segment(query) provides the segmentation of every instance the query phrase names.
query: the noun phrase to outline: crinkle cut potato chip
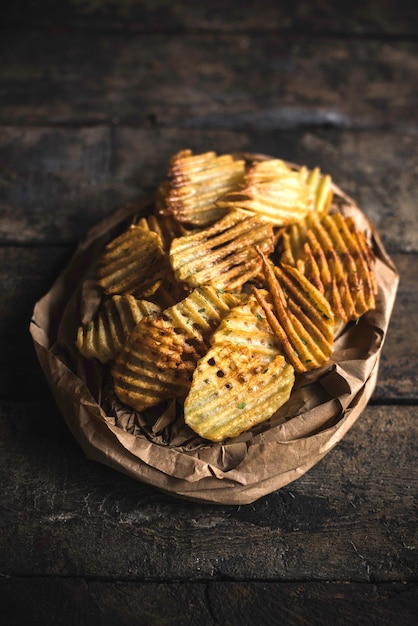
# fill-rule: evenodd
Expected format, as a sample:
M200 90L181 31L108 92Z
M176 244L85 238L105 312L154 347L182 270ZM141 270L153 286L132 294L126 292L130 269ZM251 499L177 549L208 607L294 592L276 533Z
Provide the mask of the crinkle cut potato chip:
M290 266L275 266L263 256L263 260L266 284L272 304L272 310L265 297L259 289L254 288L254 295L265 313L267 319L278 339L288 362L294 366L296 372L303 373L320 367L329 361L333 350L334 334L334 318L330 305L324 296L297 269Z
M107 294L130 294L139 298L151 295L157 290L168 271L167 259L160 236L155 232L147 230L138 226L132 226L123 233L108 243L98 260L97 267L97 281Z
M281 240L283 247L281 261L296 265L317 288L326 296L332 307L337 321L346 322L360 318L367 311L375 308L376 284L374 274L374 255L363 234L356 226L352 218L337 212L326 216L321 220L317 215L312 215L306 220L281 233Z
M211 441L222 441L227 438L234 437L267 420L289 399L294 382L294 371L281 354L274 357L268 365L262 361L257 353L246 345L238 346L233 344L221 345L214 345L198 363L194 372L192 384L184 404L184 418L189 427L202 437Z
M239 294L219 293L214 287L207 286L196 289L182 301L165 310L158 316L143 318L134 329L115 363L112 373L115 393L121 401L140 411L160 403L164 400L180 396L189 388L192 373L198 359L208 347L207 339L218 324L231 308L241 301L243 296Z
M157 209L159 213L173 215L181 223L201 227L211 224L225 215L225 210L216 205L216 200L220 197L236 187L243 181L245 170L245 160L237 159L230 154L218 155L212 151L201 154L193 154L191 150L182 150L171 158L167 175L167 180L163 182L159 189Z
M293 223L302 219L309 213L314 211L322 215L328 211L332 201L333 194L330 175L322 176L318 168L309 172L305 166L296 171L280 159L274 159L253 163L249 168L245 177L245 182L241 189L231 192L216 203L219 207L231 209L245 209L255 213L275 226L281 226Z
M104 363L113 360L122 349L131 331L145 315L160 313L160 307L146 300L138 300L132 295L113 295L102 302L94 320L78 327L76 344L81 354L87 358L95 358Z
M231 344L235 346L246 346L253 351L257 353L258 357L262 363L268 363L275 358L278 354L283 354L278 340L266 318L262 307L252 293L243 304L239 304L233 307L223 319L211 337L210 341L212 346L219 345L226 345ZM261 293L267 297L268 292L261 290Z
M176 221L172 215L157 215L152 214L141 217L137 223L137 226L156 233L159 235L165 251L168 252L171 244L172 239L187 234L187 232L183 225Z
M123 349L115 360L112 370L112 374L114 390L120 401L125 403L138 411L157 405L164 400L176 397L185 393L190 385L190 379L198 359L198 355L195 348L184 334L176 332L174 328L166 323L160 318L147 317L142 319L132 332Z
M188 296L178 303L163 311L162 318L179 332L198 343L203 350L208 345L205 341L216 327L220 324L222 320L230 311L235 306L248 298L247 294L232 293L217 289L209 285L205 285L194 289Z
M265 253L272 253L274 242L272 225L261 220L258 216L250 214L244 211L232 211L212 226L173 240L170 249L169 258L177 280L188 284L193 287L205 284L209 284L222 289L232 290L241 288L244 283L251 280L259 273L261 266L261 260L256 251L256 245Z

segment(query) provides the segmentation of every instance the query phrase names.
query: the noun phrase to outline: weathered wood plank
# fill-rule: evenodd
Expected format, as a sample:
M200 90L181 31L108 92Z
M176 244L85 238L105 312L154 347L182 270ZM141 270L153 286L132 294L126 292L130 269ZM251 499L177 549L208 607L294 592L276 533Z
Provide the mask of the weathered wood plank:
M109 0L62 0L58 3L48 0L38 0L34 2L20 1L8 5L4 23L15 27L54 26L99 29L132 30L146 32L153 30L180 31L195 30L210 30L222 32L232 32L243 29L273 31L294 31L309 34L329 33L338 34L376 34L409 35L416 34L418 17L415 4L404 0L385 0L378 3L368 2L358 4L344 0L336 3L331 0L305 4L260 0L255 11L251 3L237 3L232 0L212 0L209 8L206 3L192 3L182 0L174 4L168 0L140 0L120 0L116 2Z
M3 165L1 169L0 242L23 243L74 244L85 237L87 230L122 204L153 190L165 175L170 156L180 149L190 148L197 152L213 149L219 152L238 151L261 152L313 167L317 165L330 174L338 185L355 198L361 208L376 225L389 251L418 252L418 213L416 209L418 160L415 136L401 133L379 132L298 131L293 132L258 130L247 131L183 129L145 129L100 126L76 129L0 127L0 149Z
M379 626L392 626L399 624L412 626L416 625L416 610L418 606L417 584L406 585L398 584L373 585L338 583L299 583L279 584L275 583L259 584L211 583L208 586L208 602L211 607L211 613L217 624L226 624L248 626L258 624L273 626L280 624L295 626L319 626L332 623L344 626L365 626L369 624Z
M194 626L199 623L208 626L254 626L261 623L265 626L275 626L279 623L294 626L321 626L327 623L335 623L344 626L393 626L398 623L404 626L415 626L418 603L418 587L416 583L365 584L335 583L277 583L273 582L255 583L214 582L204 583L148 583L89 581L78 579L40 578L36 579L2 578L0 582L0 608L9 626L20 626L30 620L31 626L47 626L58 623L62 626L144 626Z
M55 279L68 262L73 252L72 247L60 247L37 249L28 248L0 247L0 291L2 295L0 299L0 372L0 395L15 398L41 396L49 391L36 357L29 331L29 325L35 303L50 289Z
M0 380L0 397L12 398L23 392L28 396L41 398L48 394L28 330L30 320L35 303L49 290L73 252L73 248L47 247L5 247L0 249L0 288L2 295L0 303L0 336L2 348L0 352L0 366L2 373ZM415 373L418 369L418 329L416 324L407 322L415 319L418 306L418 294L416 269L418 260L416 255L396 254L393 258L401 277L396 302L384 347L382 353L379 376L373 400L377 402L416 401L418 397Z
M2 574L21 577L50 576L160 582L170 580L301 581L414 582L416 578L418 535L415 498L418 478L414 443L418 434L415 407L369 407L338 446L306 474L290 485L250 505L238 507L196 504L170 497L94 462L87 462L52 404L2 402L0 413L2 434L1 441L2 507L0 533Z
M0 72L0 87L3 93L0 120L1 124L123 124L142 127L243 128L293 129L306 127L367 128L392 128L414 132L418 123L417 103L418 44L413 41L390 41L338 38L290 38L273 34L214 35L210 34L169 36L164 34L120 35L94 35L83 32L47 32L4 33Z

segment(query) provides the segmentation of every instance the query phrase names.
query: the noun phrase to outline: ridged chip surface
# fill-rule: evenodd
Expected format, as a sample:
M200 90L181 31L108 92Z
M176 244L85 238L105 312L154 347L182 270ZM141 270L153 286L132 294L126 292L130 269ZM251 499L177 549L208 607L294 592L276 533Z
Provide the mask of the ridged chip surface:
M357 227L353 219L338 212L324 216L322 219L313 214L305 221L282 233L282 241L284 248L281 260L299 267L311 282L325 295L333 310L337 323L358 319L366 312L375 307L376 285L374 274L374 255L364 235Z
M230 209L245 209L255 213L276 226L281 226L297 222L313 211L323 214L327 212L332 200L331 178L327 176L322 176L318 168L310 172L304 167L298 170L294 170L283 161L278 159L256 162L250 168L246 174L243 189L232 192L217 202L218 206Z
M168 179L160 186L157 205L160 212L174 215L178 222L201 227L211 224L224 215L226 211L216 205L216 200L231 190L236 188L243 180L245 169L245 160L236 159L230 154L218 155L212 151L200 154L193 154L191 150L182 150L172 157L167 174Z
M160 308L156 305L145 300L138 300L132 295L115 295L105 300L99 309L94 320L79 327L77 334L77 346L81 354L87 358L97 358L101 363L106 363L114 359L122 349L131 331L144 316L160 313Z
M287 361L292 364L296 372L303 373L321 366L328 362L332 354L334 335L334 317L330 306L327 300L305 276L295 268L286 265L274 266L268 260L263 258L266 285L269 295L267 299L259 289L254 289L254 294L263 310L269 323L279 342Z
M258 353L246 345L242 346L215 344L198 363L194 372L192 384L184 404L184 419L191 429L202 437L211 441L221 441L230 437L235 437L270 418L289 398L294 382L294 371L281 354L271 360L268 365L259 357Z
M214 329L233 306L242 301L243 296L239 294L219 293L214 287L206 286L195 290L182 301L165 310L158 318L152 317L142 319L132 332L122 351L119 355L112 371L115 392L120 400L139 411L159 403L164 400L184 394L190 386L192 373L198 359L208 348L208 339Z
M158 289L169 268L166 254L160 236L155 232L147 230L138 226L132 226L111 241L107 245L99 258L96 271L98 284L102 287L107 294L130 294L140 298L151 295Z
M223 289L232 290L240 288L243 284L256 276L261 268L261 261L255 249L257 245L264 253L271 253L274 243L272 225L264 222L257 216L243 211L233 211L210 227L200 230L195 233L172 240L169 257L176 279L193 287L200 285L208 284Z

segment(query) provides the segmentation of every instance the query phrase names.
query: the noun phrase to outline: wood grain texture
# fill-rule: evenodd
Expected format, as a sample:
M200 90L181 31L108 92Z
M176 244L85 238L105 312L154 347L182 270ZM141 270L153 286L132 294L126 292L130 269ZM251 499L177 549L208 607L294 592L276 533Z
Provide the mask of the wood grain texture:
M418 252L418 213L416 209L418 159L415 135L388 132L366 131L360 133L335 131L281 131L271 132L266 130L148 129L103 126L72 129L44 127L34 128L0 127L0 152L3 162L0 178L0 242L11 243L75 244L86 236L87 230L125 203L153 191L166 174L169 158L180 149L189 148L197 152L214 149L219 152L244 151L267 154L311 167L318 166L330 175L341 188L355 199L363 211L376 225L389 252Z
M114 2L110 0L62 0L58 4L52 0L18 0L8 6L4 16L5 24L14 28L39 26L43 27L80 28L94 30L106 29L142 32L153 30L169 32L205 31L232 32L244 30L285 31L319 35L324 33L338 35L368 34L381 35L412 35L417 33L417 11L415 4L402 0L384 0L364 2L342 0L337 3L331 0L302 4L271 0L259 0L256 12L251 3L238 3L233 0L212 0L209 7L206 3L191 3L186 0L180 0L173 4L170 0L121 0Z
M413 41L385 41L373 39L290 37L264 33L231 35L211 33L196 35L140 34L97 34L93 37L87 32L42 32L31 31L5 33L0 68L0 85L4 94L0 115L1 124L52 125L122 124L142 127L225 128L234 129L247 128L290 129L310 127L369 129L374 128L416 132L418 118L416 103L417 98L418 44Z
M0 579L0 608L9 626L20 626L30 618L31 626L55 626L58 619L61 626L169 626L194 626L199 623L208 626L275 626L279 623L296 626L322 626L326 623L337 623L342 626L392 626L396 624L416 626L417 583L394 583L375 585L342 583L276 583L272 582L256 583L215 582L199 583L135 583L122 581L106 582L81 579L49 578L23 579L13 578Z
M68 431L53 403L2 403L0 413L2 435L0 456L3 479L0 536L0 554L3 574L18 577L49 576L161 582L168 581L230 580L239 581L342 581L377 583L396 581L415 582L418 550L416 515L417 469L414 442L418 434L414 407L373 407L369 406L343 440L318 464L295 482L251 505L239 506L202 505L176 499L99 464L86 460Z

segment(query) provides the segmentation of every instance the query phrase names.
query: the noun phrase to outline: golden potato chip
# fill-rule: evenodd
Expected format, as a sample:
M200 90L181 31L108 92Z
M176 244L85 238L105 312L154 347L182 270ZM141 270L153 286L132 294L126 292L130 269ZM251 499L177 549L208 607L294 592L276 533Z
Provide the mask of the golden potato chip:
M302 167L300 171L300 175L305 181L311 192L311 211L316 213L322 217L328 213L331 206L334 194L332 186L332 180L330 175L321 173L320 169L316 167L312 170Z
M329 361L333 349L334 327L334 317L329 304L325 297L320 293L298 269L287 265L275 266L263 256L264 269L267 287L270 294L273 310L271 310L266 298L259 289L254 288L254 295L262 308L273 331L276 335L288 363L292 364L296 372L301 373L317 368Z
M243 304L239 304L233 307L225 316L211 337L210 342L212 346L232 344L236 346L246 346L257 354L262 363L267 363L283 352L279 349L279 343L266 318L263 310L252 293ZM262 292L266 297L268 292Z
M87 358L95 358L104 363L114 359L122 349L131 331L144 316L160 312L160 308L156 305L145 300L137 300L133 295L115 295L103 301L93 321L78 327L76 343L81 354Z
M153 294L160 285L168 270L168 264L167 259L160 236L156 233L137 226L132 226L123 233L108 243L98 260L97 271L97 281L107 294L130 294L140 298Z
M244 296L239 294L219 293L214 287L206 286L196 289L182 301L165 310L158 318L144 318L134 329L118 358L112 371L115 393L121 401L140 411L164 400L183 394L190 387L191 375L198 358L204 353L208 346L207 339L229 309L242 301Z
M313 214L306 220L292 227L288 233L282 233L283 253L280 260L298 266L312 283L323 293L331 304L337 322L346 322L356 319L375 306L376 284L374 273L374 255L363 234L357 227L353 219L337 212L321 218Z
M274 242L272 226L259 218L244 211L233 211L210 227L173 240L170 250L169 257L176 279L181 282L185 282L193 287L200 285L209 284L221 289L232 290L239 288L245 283L257 275L261 267L261 260L255 249L256 245L264 252L268 253L272 251Z
M175 329L160 318L144 317L133 329L123 349L115 360L111 373L115 392L120 401L139 411L158 404L164 400L184 394L189 389L191 376L199 356L194 347L182 333L176 333Z
M254 162L245 175L245 185L239 190L233 191L217 201L218 206L230 209L245 209L255 213L275 226L281 226L296 222L302 219L311 211L317 211L322 214L328 210L332 199L332 191L331 180L329 176L322 176L318 168L310 172L304 167L298 170L293 169L283 161L278 159Z
M159 235L165 251L168 252L171 244L172 239L173 239L188 233L182 224L181 224L170 215L159 215L152 214L143 217L138 221L137 226L156 233Z
M179 222L201 227L207 226L225 215L225 210L219 207L215 203L218 198L237 186L243 180L245 169L245 161L241 159L236 159L230 154L218 155L214 152L210 152L194 155L191 150L182 150L172 157L167 174L168 180L159 188L158 207L160 212L174 215Z
M224 345L216 343L199 361L193 375L192 383L184 404L184 420L192 430L202 437L211 441L221 441L230 437L234 437L271 417L289 398L294 382L294 371L292 366L288 365L282 355L277 355L266 365L257 352L246 345L240 346L232 344Z
M164 320L175 328L176 332L180 332L190 339L194 340L195 344L200 352L204 351L208 345L205 340L210 336L214 328L218 326L226 314L234 307L248 298L246 294L230 293L223 290L219 290L210 285L206 285L195 288L186 298L163 311L162 316Z
M168 254L172 239L187 234L187 232L183 225L178 222L170 215L156 215L152 214L141 218L138 222L138 226L157 233L160 237L165 251ZM152 296L152 300L164 309L171 306L182 299L189 293L190 289L185 284L181 284L176 280L171 266L167 263L168 266L166 274L155 292Z

